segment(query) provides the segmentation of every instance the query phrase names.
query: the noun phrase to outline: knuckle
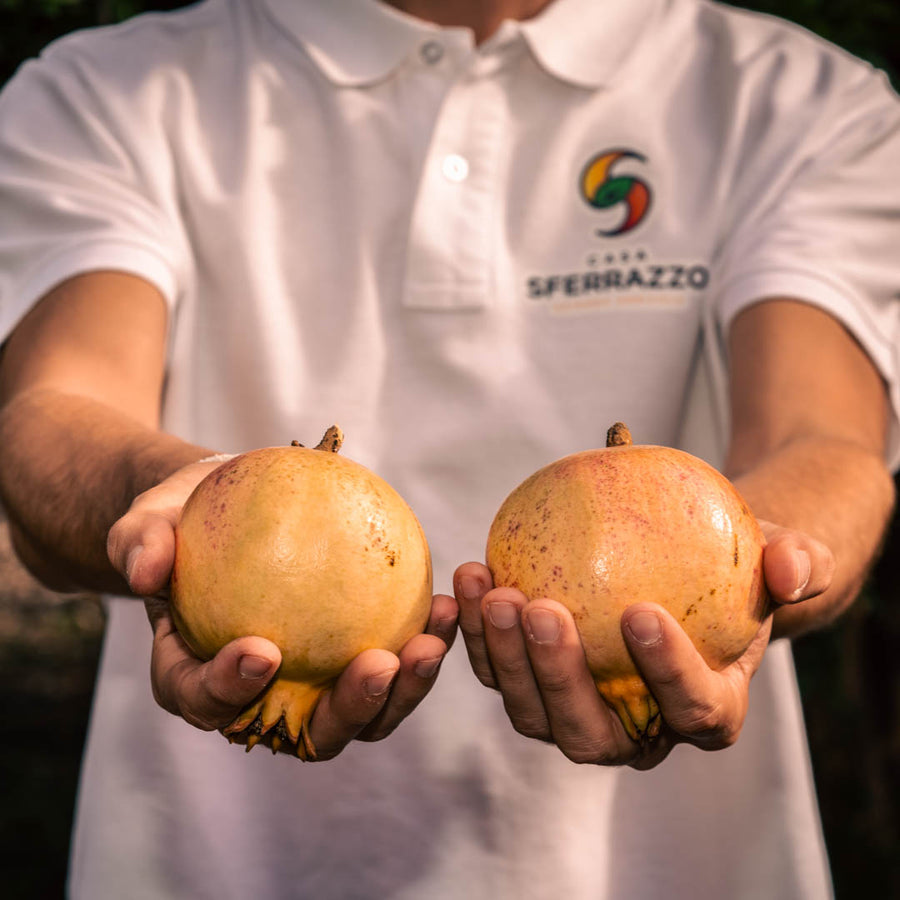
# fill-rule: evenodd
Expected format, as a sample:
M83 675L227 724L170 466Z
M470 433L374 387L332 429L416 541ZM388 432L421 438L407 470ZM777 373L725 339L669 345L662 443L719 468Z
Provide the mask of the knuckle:
M317 746L315 758L307 761L317 762L326 762L335 758L339 755L341 748L328 748L322 749Z
M663 750L654 750L650 752L640 751L628 762L628 766L637 771L648 771L656 767L662 763L668 754L668 749Z
M667 688L671 692L684 693L686 690L686 674L682 669L669 663L663 663L654 670L653 675L653 684L660 688Z
M476 620L460 615L457 621L459 631L461 632L466 645L470 652L483 652L485 640L484 630L480 619Z
M688 714L680 720L677 730L702 746L721 748L732 745L737 739L737 730L734 725L724 713L721 707L715 704L699 704L691 708Z
M395 713L392 709L389 713L385 711L377 715L372 719L360 725L349 725L349 731L353 733L353 740L371 743L382 741L390 735L401 723L407 717L408 712Z
M163 690L162 686L157 683L156 679L153 679L151 683L153 698L157 705L167 712L174 715L180 715L176 705L170 702L167 692Z
M143 598L145 610L154 632L154 651L159 653L162 644L166 641L171 639L175 633L175 627L171 617L168 601L160 597L147 596Z
M466 648L469 661L472 670L480 682L485 686L494 689L498 687L491 662L483 651L483 648L473 647L467 644Z
M706 737L702 745L706 749L715 749L713 750L725 749L734 745L737 741L741 730L740 726L729 722L722 723L710 733Z
M498 691L499 687L498 683L491 670L477 670L475 673L480 683L484 686L493 690Z
M492 656L491 664L494 675L500 683L508 682L513 683L518 683L531 678L531 667L519 658L509 658Z
M420 703L422 697L418 695L405 695L396 697L396 699L392 696L385 705L383 712L383 718L399 722L411 715ZM365 724L369 725L372 721L371 717Z
M163 489L159 485L155 485L137 494L133 497L127 515L136 513L142 511L146 507L152 507L156 501Z
M210 677L211 669L208 663L200 669L196 692L200 700L211 706L229 707L235 704L226 686L220 683L215 679ZM193 661L185 661L180 664L184 671L183 681L186 682L193 666Z
M154 658L151 665L151 687L154 700L161 708L173 715L181 715L180 705L176 700L176 692L173 687L173 670L167 670Z
M347 732L356 733L370 725L382 711L386 704L387 699L383 696L368 698L363 698L361 705L351 704L335 706L334 712L340 723L341 728Z
M602 765L606 766L619 764L618 754L610 743L603 741L570 741L558 746L564 755L572 762L579 765Z
M394 728L380 728L375 730L367 730L360 733L355 739L361 742L370 743L375 743L383 740L389 736L392 732Z
M189 661L185 660L178 664L171 670L170 679L172 690L177 706L177 714L190 724L204 731L209 731L224 726L232 719L236 711L242 704L232 702L215 682L209 678L209 671L206 667L201 671L199 681L192 690L190 679L192 667Z
M703 704L692 707L684 722L684 727L689 733L700 736L714 734L721 728L720 714L718 708L714 705Z
M545 696L554 698L568 695L572 691L575 681L571 673L564 671L555 671L553 672L541 672L536 675L541 691Z
M181 718L187 723L200 730L208 732L216 730L228 722L222 720L210 721L207 717L195 714L190 708L183 708L180 713Z
M315 757L307 761L316 762L324 762L329 761L335 758L344 750L346 743L335 743L327 745L321 745L317 743Z
M542 716L530 716L521 714L516 716L510 715L510 719L515 731L524 737L545 742L552 742L552 735L546 718Z
M702 705L693 707L687 714L680 718L680 730L695 737L713 737L721 727L718 710L713 706Z

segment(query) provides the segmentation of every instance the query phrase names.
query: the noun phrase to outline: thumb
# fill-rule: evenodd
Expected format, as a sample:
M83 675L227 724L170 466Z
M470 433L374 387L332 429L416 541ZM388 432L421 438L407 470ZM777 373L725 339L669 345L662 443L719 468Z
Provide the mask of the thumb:
M272 680L281 662L281 653L275 644L261 637L243 637L230 642L208 661L201 660L192 653L167 616L156 620L151 673L154 695L161 706L199 728L210 730L221 728L230 723L240 711L258 696Z
M766 522L761 522L767 541L763 556L764 577L772 600L779 604L796 603L819 595L830 587L835 572L835 557L826 545L806 534L798 531L779 527Z
M133 593L139 596L150 596L163 592L168 584L174 562L175 548L174 526L171 517L157 513L130 512L117 521L110 530L107 541L107 554L113 566L126 580Z

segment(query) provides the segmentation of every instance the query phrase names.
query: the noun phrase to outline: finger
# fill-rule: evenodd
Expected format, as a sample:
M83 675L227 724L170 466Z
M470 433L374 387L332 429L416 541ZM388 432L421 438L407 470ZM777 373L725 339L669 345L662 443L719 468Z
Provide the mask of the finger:
M688 636L669 613L658 605L641 603L630 606L622 616L622 632L631 655L659 706L664 720L681 738L705 749L721 749L732 745L739 735L747 710L749 681L761 661L771 626L771 618L767 620L749 649L736 663L718 672L708 666Z
M281 655L276 645L261 637L247 637L232 641L205 663L193 654L175 629L170 617L157 615L151 665L151 676L154 696L161 707L204 730L214 730L225 726L268 685L280 665Z
M554 740L564 754L574 762L613 765L629 763L636 758L639 748L629 738L615 714L600 696L587 666L579 634L571 615L565 607L551 600L541 599L530 602L522 613L528 653L549 721Z
M186 466L171 475L161 483L136 497L127 513L114 523L107 536L107 555L114 568L125 578L132 592L140 596L166 593L174 559L174 528L182 506L196 485L207 475L221 464L220 462L198 462Z
M824 592L830 585L835 571L835 560L829 548L817 540L801 532L777 527L768 523L762 523L768 541L764 551L763 564L766 584L773 601L782 604L796 603L816 596Z
M663 723L660 733L654 738L643 741L638 745L637 753L628 764L632 768L639 771L646 771L656 767L665 759L676 745L683 742L677 734Z
M389 651L372 649L359 654L341 674L331 689L322 695L311 718L309 729L311 741L316 750L316 759L326 760L334 757L379 715L388 700L392 685L400 668L399 658Z
M145 609L152 627L155 635L159 628L167 629L175 627L171 617L169 601L163 598L154 596L149 596L144 598Z
M448 649L453 645L456 635L459 616L459 607L455 598L445 594L436 594L433 599L431 611L425 633L436 636L442 640Z
M381 711L357 736L358 740L375 741L385 738L409 715L427 694L435 682L441 664L455 637L459 610L455 598L442 594L434 595L429 621L424 634L415 636L399 652L400 668L392 686L388 699Z
M469 660L475 674L482 683L490 688L497 686L494 678L484 637L484 630L482 616L482 599L493 586L492 578L488 569L479 563L467 563L458 568L454 577L454 587L456 598L459 604L459 627L463 634Z
M482 611L484 641L494 682L501 693L506 711L514 728L525 736L546 741L552 740L552 733L539 688L531 667L521 622L521 614L527 603L527 598L520 591L509 588L495 588L485 595L482 604Z
M411 639L402 649L399 655L400 667L385 703L379 714L356 736L358 740L375 741L383 739L396 729L404 719L410 715L429 692L436 681L440 667L448 648L444 641L434 635L422 634Z
M134 511L128 513L116 522L108 534L107 551L109 559L118 572L124 576L132 592L139 596L151 596L167 589L174 561L175 547L174 523L169 515Z

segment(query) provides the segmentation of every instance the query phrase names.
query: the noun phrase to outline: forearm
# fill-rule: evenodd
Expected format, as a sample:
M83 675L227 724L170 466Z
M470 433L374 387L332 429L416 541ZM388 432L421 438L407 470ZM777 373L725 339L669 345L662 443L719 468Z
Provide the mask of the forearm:
M14 545L23 562L42 582L57 590L84 589L125 592L125 583L113 569L106 555L106 538L110 527L128 508L135 496L168 476L177 469L212 452L146 426L101 403L84 397L46 389L21 393L0 410L0 496L7 513Z
M741 447L734 447L725 471L734 481L756 516L785 527L802 531L823 542L834 554L836 566L832 586L822 595L794 606L782 606L776 614L774 636L794 636L831 622L853 603L877 554L894 504L894 485L882 459L869 449L841 439L796 439L753 462L742 457Z

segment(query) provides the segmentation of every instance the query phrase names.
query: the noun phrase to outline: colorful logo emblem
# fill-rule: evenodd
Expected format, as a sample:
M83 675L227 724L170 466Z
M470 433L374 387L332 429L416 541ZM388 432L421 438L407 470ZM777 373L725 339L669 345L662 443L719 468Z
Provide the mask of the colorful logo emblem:
M631 158L645 163L645 157L636 152L628 150L614 150L601 153L591 159L583 170L580 181L581 194L590 205L598 209L606 210L622 205L625 211L624 218L617 227L597 232L604 236L616 236L632 230L643 220L649 210L652 194L647 184L632 175L613 175L610 171L617 161L623 158Z

